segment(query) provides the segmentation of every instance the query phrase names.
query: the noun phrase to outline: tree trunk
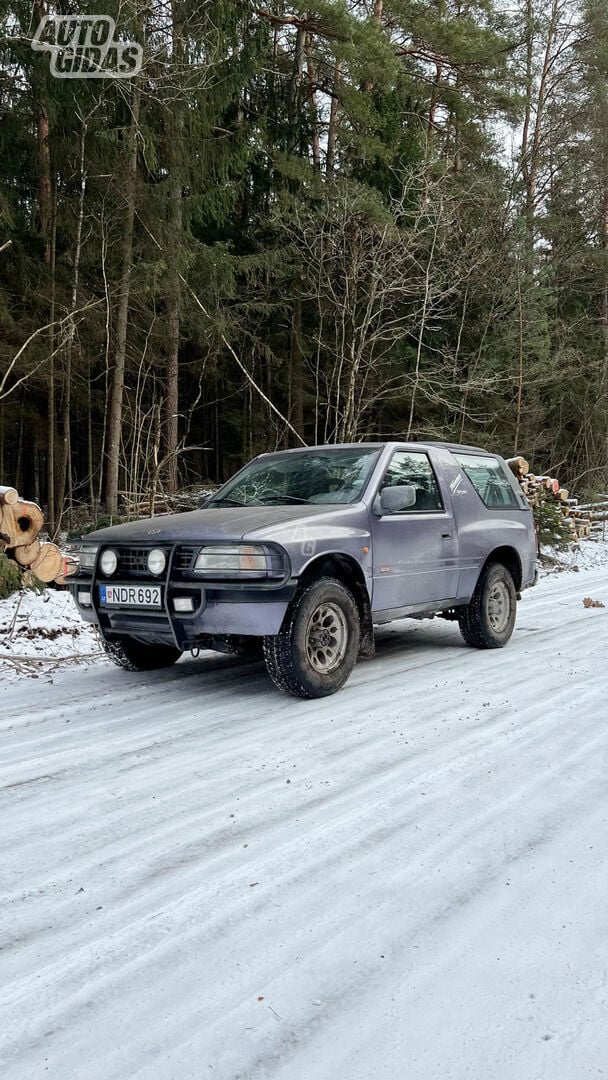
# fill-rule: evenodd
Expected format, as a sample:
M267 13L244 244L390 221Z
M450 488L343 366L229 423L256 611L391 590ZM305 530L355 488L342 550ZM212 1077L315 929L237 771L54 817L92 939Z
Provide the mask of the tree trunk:
M290 403L288 418L299 435L303 438L304 432L304 359L302 347L302 307L301 302L298 298L294 303L291 325L290 367L289 374L290 385L289 389Z
M40 493L41 489L40 478L40 450L38 430L36 423L32 435L32 459L33 487L32 496L35 502L39 503L41 499Z
M382 20L383 8L383 0L374 0L373 13L373 21L380 24ZM366 80L364 84L364 91L370 92L373 88L373 81Z
M331 101L327 140L326 165L326 175L328 179L332 179L334 174L336 153L338 120L339 108L338 89L341 79L341 62L337 59L334 68L333 92Z
M304 67L306 33L304 29L299 27L296 32L294 61L292 74L289 86L288 108L289 112L289 139L288 150L292 153L298 153L301 149L300 142L301 120L300 107L301 85Z
M168 135L168 152L170 175L169 183L168 242L165 246L168 258L167 307L167 353L163 435L164 478L167 491L172 494L177 490L178 470L179 370L179 354L181 299L181 284L179 274L179 254L182 242L183 222L181 164L180 160L183 124L182 111L182 97L174 103ZM179 67L183 58L183 24L182 9L179 0L174 0L172 7L173 53L174 67Z
M49 367L47 377L47 495L49 527L53 533L56 527L55 513L55 377L53 356L55 340L53 324L55 317L55 262L56 198L51 178L49 123L43 83L39 71L34 74L32 86L34 101L37 147L37 166L38 170L37 189L39 229L44 243L44 262L50 272L50 296ZM47 13L46 0L34 0L33 9L35 20L39 24Z
M441 60L437 60L435 64L435 74L432 85L427 122L427 157L429 161L433 154L435 140L437 107L439 102L439 91L441 86L443 75L443 64ZM444 0L436 0L437 17L442 20L445 18L445 5Z
M133 246L137 169L137 147L140 95L139 87L134 83L131 98L131 119L128 132L126 170L124 189L125 207L122 229L121 269L118 290L113 372L109 403L106 476L106 501L108 513L113 516L117 515L122 416L127 337L127 330L131 276L133 260Z
M517 290L518 296L518 369L514 442L513 455L519 454L519 446L521 427L522 407L524 380L524 318L520 267L518 266Z
M97 506L95 494L94 475L95 468L94 464L93 447L93 430L92 423L93 415L92 402L91 371L89 366L87 374L87 461L88 483L88 496L91 509L91 520L96 523L97 511Z
M536 211L537 188L546 112L552 90L550 84L551 75L559 48L556 49L561 11L559 0L551 0L551 9L540 69L540 75L537 91L535 87L534 61L537 51L535 47L535 14L533 0L526 0L526 102L521 151L522 171L525 188L525 215L530 245L534 240L534 226Z
M600 240L604 258L604 276L601 299L601 319L603 338L603 358L600 382L600 390L604 389L608 375L608 271L606 267L608 259L608 171L604 171L603 177L601 207ZM604 169L608 170L608 162L604 162Z
M42 85L36 80L33 87L35 102L35 114L37 138L38 194L39 228L44 242L44 262L50 266L51 256L51 245L50 241L51 225L51 183L49 129L48 111L44 97ZM39 24L47 13L47 6L44 0L34 0L34 12Z
M51 242L51 262L50 266L51 280L50 320L51 324L50 337L50 355L47 382L47 513L50 534L53 538L58 530L55 492L56 484L55 451L56 442L55 433L56 429L55 362L54 358L55 342L55 334L53 326L55 318L55 293L56 289L55 276L56 252L57 198L56 185L53 184L52 207Z
M182 223L181 183L178 182L171 194L170 223L174 238L172 252L169 284L167 321L168 353L166 369L165 412L164 433L165 481L168 492L173 493L177 490L178 467L177 449L178 445L179 397L179 351L181 294L179 274L176 264L179 246L176 238L181 237Z
M18 491L22 490L23 484L23 458L24 400L24 394L22 389L20 398L19 419L16 462L15 469L15 486Z
M311 142L313 168L320 173L321 163L320 138L319 134L317 101L316 98L316 77L312 52L312 44L310 34L306 39L306 54L311 122L312 133Z
M62 417L62 445L60 465L60 478L57 499L58 520L60 524L63 515L66 491L71 514L72 490L71 431L71 398L75 326L72 315L66 346L63 373ZM76 310L78 299L79 280L86 187L85 150L87 127L83 119L81 125L79 153L80 187L72 282L71 305L72 313Z

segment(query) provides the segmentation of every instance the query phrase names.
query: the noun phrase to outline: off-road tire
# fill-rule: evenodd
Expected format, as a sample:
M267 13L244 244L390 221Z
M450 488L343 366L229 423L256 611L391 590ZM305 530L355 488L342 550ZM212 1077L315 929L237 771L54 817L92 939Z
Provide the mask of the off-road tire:
M278 688L293 696L306 699L323 697L333 694L343 686L354 668L358 654L360 634L360 621L357 605L349 589L337 579L324 577L305 585L295 595L288 608L280 632L275 636L267 636L263 639L264 657L269 675ZM326 605L335 616L336 625L341 625L346 634L339 659L331 670L325 671L316 670L308 657L311 646L311 626L316 615Z
M143 671L159 669L171 666L181 657L182 652L174 646L159 644L146 644L127 637L108 640L102 639L102 647L108 658L117 666L130 671Z
M516 590L512 575L504 565L497 563L490 563L483 570L469 604L465 607L458 610L458 621L461 633L466 644L479 649L491 649L502 648L509 641L515 625L517 601ZM496 616L491 613L493 598L497 592L502 594L506 606L504 626L497 623Z

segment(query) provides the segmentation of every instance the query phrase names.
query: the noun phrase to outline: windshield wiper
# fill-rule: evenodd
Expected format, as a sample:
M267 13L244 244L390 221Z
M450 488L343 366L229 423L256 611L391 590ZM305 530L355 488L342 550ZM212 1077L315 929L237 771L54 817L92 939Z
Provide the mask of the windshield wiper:
M262 500L262 504L276 503L279 504L285 502L300 504L309 504L310 500L309 499L297 497L289 495L276 495L274 496L267 496Z
M243 507L250 504L243 503L239 501L232 499L228 497L224 497L220 499L213 502L208 503L207 506L211 508L223 505L227 505L239 507Z

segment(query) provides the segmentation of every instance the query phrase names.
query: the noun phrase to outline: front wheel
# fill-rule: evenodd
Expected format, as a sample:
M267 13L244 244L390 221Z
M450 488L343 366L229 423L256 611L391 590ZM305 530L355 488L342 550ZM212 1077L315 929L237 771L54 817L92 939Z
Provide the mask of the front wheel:
M174 646L159 644L146 644L129 637L124 637L111 640L102 639L102 647L107 656L115 665L130 671L142 671L159 669L171 666L181 657L182 652Z
M304 587L292 600L278 635L264 637L264 657L269 675L278 688L294 696L304 698L318 698L332 694L343 686L355 665L358 653L360 633L360 623L357 605L350 591L338 579L322 578Z
M490 564L483 570L470 602L465 608L459 609L458 620L462 635L467 645L481 649L501 648L510 640L515 624L517 597L512 575L502 564Z

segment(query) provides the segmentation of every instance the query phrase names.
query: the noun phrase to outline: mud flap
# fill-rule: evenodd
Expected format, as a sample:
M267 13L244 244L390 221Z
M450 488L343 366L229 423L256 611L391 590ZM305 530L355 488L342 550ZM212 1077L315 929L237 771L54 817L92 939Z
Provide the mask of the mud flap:
M367 592L362 585L356 583L352 588L360 614L360 638L358 654L358 659L371 659L376 655L374 630L369 599Z

